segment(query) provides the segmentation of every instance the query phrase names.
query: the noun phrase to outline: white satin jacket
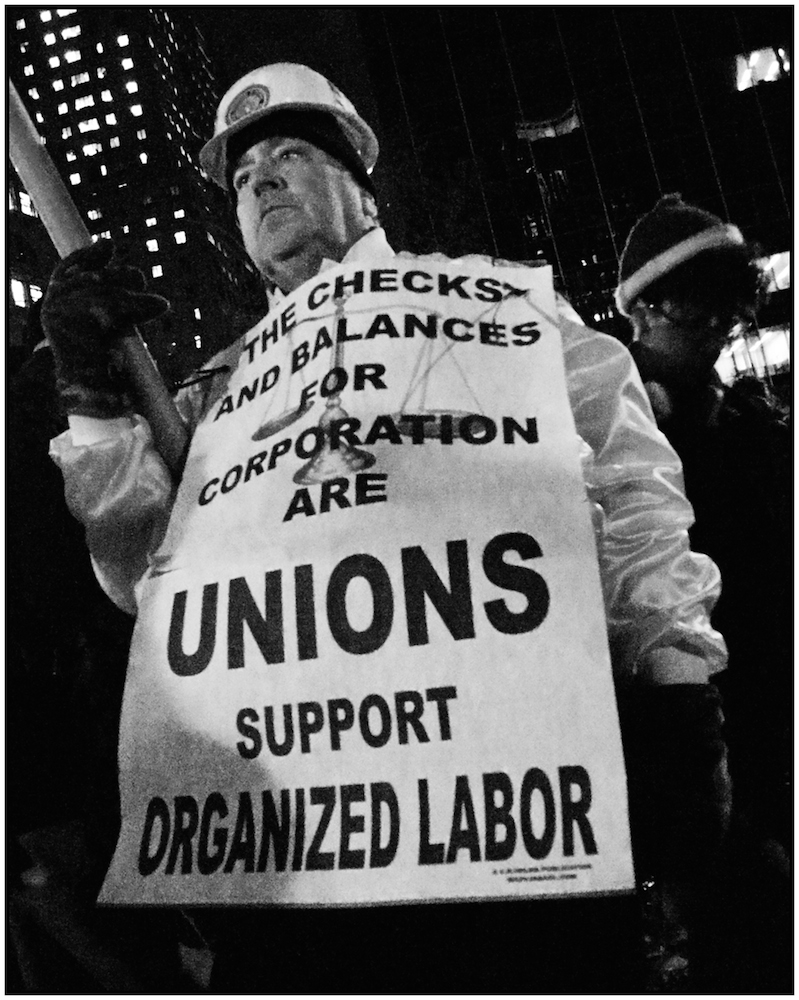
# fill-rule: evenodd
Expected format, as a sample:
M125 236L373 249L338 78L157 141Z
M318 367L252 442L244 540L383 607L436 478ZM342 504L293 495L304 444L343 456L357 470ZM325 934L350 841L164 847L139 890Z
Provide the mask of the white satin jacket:
M687 531L693 520L693 510L684 495L681 462L655 423L645 390L629 352L618 341L584 326L572 308L559 297L559 312L569 398L581 443L582 466L588 496L591 500L614 670L619 683L635 678L646 683L702 683L725 666L726 650L722 637L710 626L709 615L720 592L720 572L707 556L690 551ZM98 578L111 599L125 611L136 614L137 591L168 522L176 486L154 447L147 422L139 417L103 421L70 417L70 429L51 443L51 455L63 472L68 506L84 525ZM227 389L224 372L180 391L176 402L191 431ZM343 260L376 263L398 257L422 262L447 260L439 254L423 257L392 251L382 229L374 229L359 240ZM242 344L238 340L209 363L208 368L235 366ZM464 258L492 264L491 258Z

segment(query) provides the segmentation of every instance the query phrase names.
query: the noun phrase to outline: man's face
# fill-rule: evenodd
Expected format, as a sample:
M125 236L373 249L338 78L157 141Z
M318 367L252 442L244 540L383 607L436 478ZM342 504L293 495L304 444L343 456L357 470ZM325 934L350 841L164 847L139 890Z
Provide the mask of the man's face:
M232 177L238 219L246 251L259 270L287 293L317 272L323 258L340 261L349 248L374 224L368 208L371 201L344 166L310 142L297 138L274 136L257 141L238 159Z
M645 350L647 376L673 386L690 385L708 379L735 324L735 318L704 315L678 303L667 300L657 305L643 305L636 311L636 336Z

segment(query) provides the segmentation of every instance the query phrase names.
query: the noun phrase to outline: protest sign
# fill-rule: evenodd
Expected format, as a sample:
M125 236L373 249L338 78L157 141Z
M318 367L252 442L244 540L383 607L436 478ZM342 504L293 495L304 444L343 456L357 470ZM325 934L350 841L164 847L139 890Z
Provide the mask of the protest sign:
M133 904L336 905L627 892L633 886L624 773L590 510L580 469L578 440L568 402L551 269L397 258L392 266L337 265L300 287L245 337L237 369L194 436L167 534L142 585L121 729L122 833L100 901Z

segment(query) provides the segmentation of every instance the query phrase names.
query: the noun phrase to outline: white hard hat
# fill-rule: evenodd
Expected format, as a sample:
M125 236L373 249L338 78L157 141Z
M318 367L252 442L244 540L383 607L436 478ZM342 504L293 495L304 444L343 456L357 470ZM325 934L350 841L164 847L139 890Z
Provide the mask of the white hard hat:
M335 117L368 172L374 167L379 149L377 139L369 125L360 117L352 104L339 89L322 75L303 65L290 63L278 63L253 70L237 81L224 95L217 111L213 138L200 151L200 163L204 171L222 188L227 188L227 148L230 138L245 128L275 112L309 110L326 112Z

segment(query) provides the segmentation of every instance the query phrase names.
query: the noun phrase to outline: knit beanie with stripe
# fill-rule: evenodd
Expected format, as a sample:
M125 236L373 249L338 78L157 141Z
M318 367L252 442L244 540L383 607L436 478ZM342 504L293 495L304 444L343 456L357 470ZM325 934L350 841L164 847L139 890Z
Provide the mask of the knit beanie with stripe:
M686 261L707 250L744 245L744 238L739 229L709 212L683 202L680 194L669 194L660 198L654 208L639 219L629 234L620 260L619 281L615 296L617 306L622 315L629 316L632 303L653 283Z

